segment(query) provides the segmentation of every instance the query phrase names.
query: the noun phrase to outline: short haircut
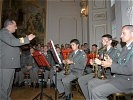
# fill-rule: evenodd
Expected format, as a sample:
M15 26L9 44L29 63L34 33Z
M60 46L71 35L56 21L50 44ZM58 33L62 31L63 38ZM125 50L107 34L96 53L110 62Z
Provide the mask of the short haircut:
M70 43L74 43L78 45L79 44L80 46L80 43L78 39L72 39L70 42Z
M99 47L95 44L91 45L97 47Z
M4 25L5 29L8 25L14 24L13 23L14 20L10 19L6 19L5 23L4 21Z
M112 40L112 36L110 34L106 34L102 36L102 38L105 37L111 40Z
M88 45L88 43L84 43L84 45Z
M133 32L133 25L125 25L121 28L124 29L125 28L132 32Z
M111 42L112 47L118 46L117 45L119 42L116 40L112 40L112 44Z
M59 46L56 46L56 50L57 48L61 49L60 48Z

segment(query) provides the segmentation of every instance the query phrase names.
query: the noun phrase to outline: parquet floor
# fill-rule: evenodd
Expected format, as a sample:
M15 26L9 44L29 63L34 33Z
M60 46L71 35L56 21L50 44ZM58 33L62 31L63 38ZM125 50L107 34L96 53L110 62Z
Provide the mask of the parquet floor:
M41 88L32 88L28 87L24 86L26 87L13 87L11 95L11 100L32 100L39 92L40 94ZM55 92L54 88L46 87L48 88L45 88L43 89L44 93L45 93L50 96L52 96L52 99L55 100ZM73 95L72 100L85 100L83 96L79 93L77 91L73 91ZM47 99L44 95L43 100L48 100L48 97ZM37 99L40 100L40 98ZM57 100L59 100L58 98Z

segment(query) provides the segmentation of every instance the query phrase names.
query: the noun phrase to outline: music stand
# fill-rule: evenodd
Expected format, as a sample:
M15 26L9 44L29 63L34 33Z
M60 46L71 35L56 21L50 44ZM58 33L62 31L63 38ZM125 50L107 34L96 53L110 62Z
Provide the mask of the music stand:
M58 54L57 53L56 48L55 50L55 46L52 40L51 39L49 43L50 47L51 51L52 51L53 57L56 63L60 64L59 65L58 67L61 67L59 66L63 63L62 62ZM55 100L57 100L57 70L55 73Z
M45 97L49 98L49 100L52 100L52 98L53 97L49 96L43 92L43 72L46 70L43 68L47 67L50 67L49 63L47 61L43 55L43 54L40 53L42 52L36 51L33 53L33 56L39 67L42 67L43 69L42 73L41 74L41 91L38 95L37 93L37 96L34 97L33 100L39 100L37 99L40 95L40 100L43 100L43 96L47 96Z

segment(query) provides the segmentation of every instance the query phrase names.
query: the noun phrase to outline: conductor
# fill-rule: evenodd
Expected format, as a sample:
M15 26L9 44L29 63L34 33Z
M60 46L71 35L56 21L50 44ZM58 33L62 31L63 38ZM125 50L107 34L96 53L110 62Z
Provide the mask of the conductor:
M10 96L13 80L14 78L15 68L19 68L20 66L20 55L19 46L30 43L30 39L31 41L34 37L35 39L35 35L31 34L24 38L23 37L18 39L14 37L12 33L16 32L17 26L15 21L11 19L7 19L4 24L4 28L0 30L0 100L10 100Z

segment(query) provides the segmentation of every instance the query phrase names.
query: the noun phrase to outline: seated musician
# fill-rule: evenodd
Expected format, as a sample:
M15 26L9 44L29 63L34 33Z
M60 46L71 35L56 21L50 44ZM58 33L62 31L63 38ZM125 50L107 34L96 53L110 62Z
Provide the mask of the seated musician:
M89 81L88 85L89 93L90 100L107 100L107 98L110 94L117 93L129 93L129 92L133 93L133 87L132 83L133 77L133 25L126 25L122 27L122 31L121 36L122 42L126 42L126 46L124 46L121 53L120 54L119 59L118 57L117 62L114 62L109 56L108 59L105 61L97 62L97 63L102 65L105 68L109 67L110 69L111 67L111 72L115 73L115 76L114 76L104 83L102 84L97 84L101 81L95 81L94 79L90 81Z
M92 59L96 58L97 46L96 44L93 44L91 50L92 51L88 54L87 55L87 60L88 58L87 63L85 70L85 74L88 74L92 72L92 65L90 63L90 59Z
M35 61L32 54L34 51L34 50L31 46L30 50L30 54L28 55L24 55L22 54L23 57L21 57L21 63L22 67L20 73L19 72L20 76L20 81L23 82L24 82L24 75L28 70L29 72L31 81L31 85L29 86L37 88L39 87L38 78L38 66Z
M78 78L83 75L84 70L86 65L87 59L85 52L81 50L79 50L79 46L80 44L78 40L76 39L72 39L70 42L71 46L73 51L66 60L63 60L63 63L69 66L69 70L68 73L70 74L66 75L64 73L66 72L62 71L58 73L57 74L57 89L59 93L59 97L60 99L63 98L61 99L71 100L71 97L70 92L71 94L70 90L71 91L70 89L71 85L71 81ZM55 80L55 77L52 78Z
M110 56L113 60L113 61L117 61L115 60L118 59L119 54L119 50L117 50L117 49L112 47L111 44L112 40L112 36L110 34L106 34L102 36L102 43L104 48L106 45L106 51L103 49L99 49L98 51L99 57L103 57L101 56L105 54L103 53L105 53ZM94 75L95 74L97 73L91 73L86 75L85 75L79 78L78 81L81 89L86 99L87 100L89 100L89 91L87 87L88 87L87 83L92 79L93 79ZM106 73L106 77L109 78L111 76L110 69L105 71L108 71ZM101 70L99 66L98 75L100 73L101 75ZM102 75L98 76L99 77L94 79L99 80L98 78L102 77L100 76ZM90 60L90 64L91 63L94 61ZM106 81L105 79L104 81ZM92 100L91 98L90 100Z
M58 55L61 60L62 61L63 61L63 57L60 47L56 47L56 50ZM62 64L60 65L56 64L56 69L57 67L56 71L58 71L58 72L64 69L64 65Z
M44 85L45 89L47 86L48 78L50 78L50 87L54 87L53 79L54 73L54 67L52 66L55 66L55 62L53 58L52 54L48 48L48 46L46 45L44 45L43 52L43 54L46 59L50 65L50 69L47 69L48 67L45 68L44 77Z
M84 52L87 54L91 53L90 52L90 50L88 46L89 46L88 43L84 43Z
M63 59L67 59L68 55L73 51L69 46L67 43L65 46L66 48L61 50L62 56L63 54Z

